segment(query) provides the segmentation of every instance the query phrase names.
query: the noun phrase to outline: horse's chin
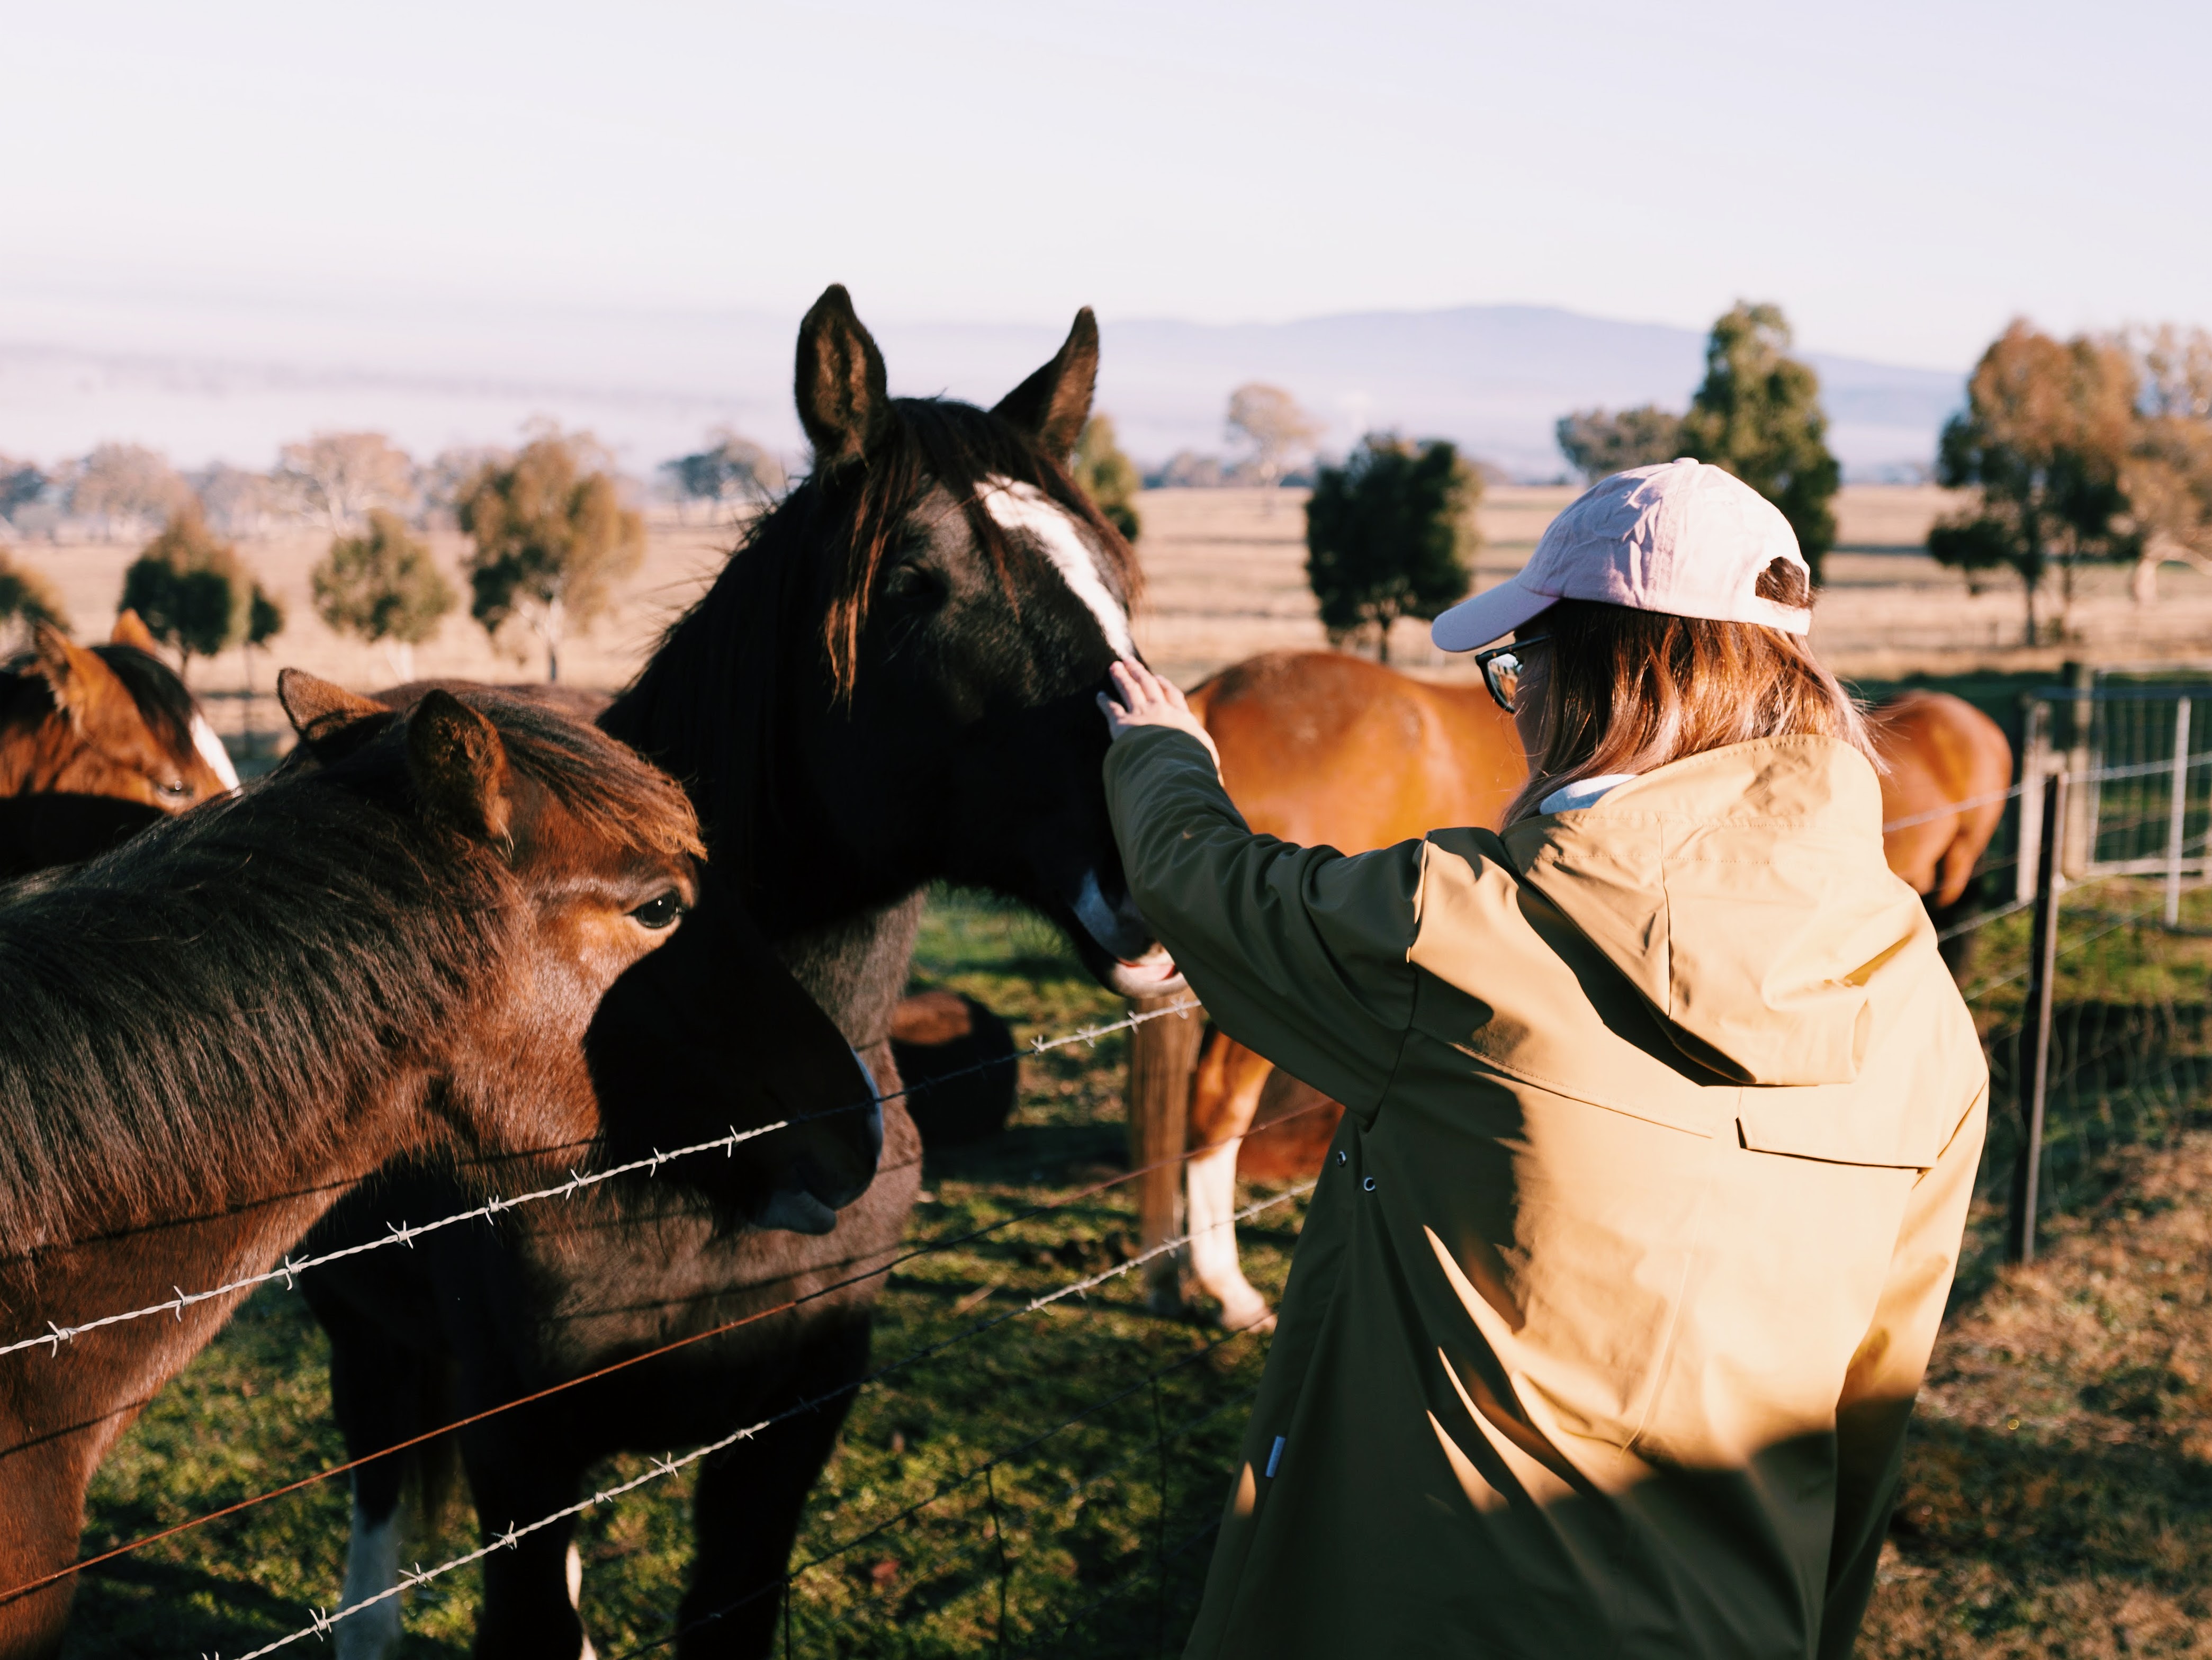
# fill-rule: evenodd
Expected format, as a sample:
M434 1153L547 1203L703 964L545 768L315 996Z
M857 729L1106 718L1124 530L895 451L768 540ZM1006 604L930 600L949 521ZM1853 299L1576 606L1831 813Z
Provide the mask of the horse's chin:
M817 1236L828 1233L836 1226L838 1212L811 1194L800 1190L782 1189L775 1194L753 1222L760 1229Z
M1186 990L1187 982L1164 946L1157 946L1134 960L1115 959L1098 976L1105 986L1117 994L1131 999L1163 997Z

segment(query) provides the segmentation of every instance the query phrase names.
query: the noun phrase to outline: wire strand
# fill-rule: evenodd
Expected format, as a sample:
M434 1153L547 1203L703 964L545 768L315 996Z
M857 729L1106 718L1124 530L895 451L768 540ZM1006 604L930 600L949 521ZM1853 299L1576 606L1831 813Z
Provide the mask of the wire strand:
M638 1171L654 1177L664 1164L719 1150L733 1158L737 1146L787 1128L859 1111L976 1073L1081 1043L1094 1047L1100 1037L1199 1006L1194 998L1103 1025L1083 1028L1054 1039L1035 1041L1029 1050L978 1062L912 1089L904 1088L815 1113L794 1116L740 1132L732 1126L726 1134L581 1175L570 1170L568 1180L503 1200L496 1195L475 1207L419 1225L386 1224L384 1237L296 1260L287 1254L275 1268L195 1292L179 1290L167 1300L64 1327L50 1322L47 1332L0 1345L0 1357L45 1346L52 1354L80 1335L161 1313L181 1320L185 1309L280 1281L289 1290L297 1274L330 1263L414 1241L440 1231L550 1199L564 1197Z
M500 1549L514 1548L521 1539L616 1499L711 1456L752 1438L778 1423L857 1390L956 1345L973 1340L1000 1326L1084 1293L1189 1243L1197 1235L1244 1220L1312 1191L1318 1183L1313 1180L1259 1201L1208 1227L1158 1243L1124 1262L1036 1298L1022 1306L981 1323L953 1337L926 1346L857 1380L803 1402L678 1456L653 1459L647 1471L519 1526L512 1523L487 1543L428 1569L402 1573L393 1586L331 1612L314 1608L309 1624L238 1657L235 1660L257 1660L308 1637L325 1637L339 1621L486 1557Z

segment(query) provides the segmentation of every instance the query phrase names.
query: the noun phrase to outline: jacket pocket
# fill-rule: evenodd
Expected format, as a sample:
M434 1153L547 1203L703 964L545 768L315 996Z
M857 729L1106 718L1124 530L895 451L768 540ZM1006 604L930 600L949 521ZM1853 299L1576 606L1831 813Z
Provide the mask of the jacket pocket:
M1799 1089L1745 1089L1735 1119L1741 1146L1759 1152L1867 1167L1927 1169L1934 1165L1941 1151L1941 1138L1929 1115L1911 1111L1911 1097L1903 1095L1887 1102L1865 1099L1865 1091L1856 1086L1816 1086Z

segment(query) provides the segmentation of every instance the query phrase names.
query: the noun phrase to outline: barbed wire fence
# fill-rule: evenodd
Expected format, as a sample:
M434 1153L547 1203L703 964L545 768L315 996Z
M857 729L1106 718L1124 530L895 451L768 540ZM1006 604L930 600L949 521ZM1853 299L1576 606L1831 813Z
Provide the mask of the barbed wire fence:
M2006 1209L2008 1257L2033 1260L2040 1219L2092 1200L2105 1189L2111 1153L2125 1146L2159 1143L2188 1128L2212 1086L2212 1027L2209 1027L2204 879L2212 871L2212 721L2191 714L2212 687L2109 683L2085 672L2071 685L2044 688L2025 699L2020 777L1985 870L2010 875L2010 897L1950 930L1977 940L1978 957L1964 990L1991 1065L1991 1127L1977 1188L1984 1201Z
M651 1462L647 1470L544 1517L511 1523L477 1548L427 1568L417 1566L389 1590L345 1607L311 1609L305 1624L234 1659L270 1654L309 1637L324 1638L349 1617L452 1574L531 1535L605 1505L696 1465L836 1398L875 1384L1008 1324L1091 1293L1191 1244L1187 1232L920 1347L829 1396L805 1400L714 1442ZM1141 1394L1149 1401L1152 1435L1136 1438L1115 1466L1150 1451L1158 1467L1158 1560L1174 1558L1166 1535L1167 1449L1249 1398L1249 1389L1170 1426L1162 1410L1161 1383L1255 1333L1227 1332L951 1480L924 1500L678 1631L722 1618L765 1594L787 1595L787 1587L875 1536L983 1481L988 1492L1000 1605L995 1641L1003 1651L1007 1637L1006 1596L1014 1565L1007 1555L994 1475L1010 1460ZM830 1286L448 1424L367 1458L341 1462L82 1560L67 1568L24 1584L0 1589L0 1606L102 1564L349 1473L359 1466L696 1342L776 1315L931 1256L940 1255L1152 1174L1155 1165L1145 1164L979 1227L930 1241ZM167 1300L24 1335L0 1347L0 1355L44 1349L50 1364L66 1365L76 1337L155 1315L179 1317L187 1307L267 1285L293 1286L301 1274L361 1251L400 1247L437 1230L494 1219L520 1206L550 1202L621 1176L653 1177L687 1158L732 1152L744 1142L804 1120L795 1116L588 1173L569 1172L568 1180L422 1223L392 1222L385 1237L342 1251L289 1257L273 1270L193 1292L180 1288ZM1195 1000L1188 1000L1032 1043L1026 1050L939 1076L923 1089L1078 1044L1090 1045L1149 1020L1194 1012ZM1310 1182L1267 1195L1215 1226L1233 1226L1304 1197L1315 1184ZM1295 1112L1251 1132L1266 1134L1304 1115ZM1096 1471L1080 1485L1094 1487L1110 1470ZM863 1110L873 1102L856 1102L829 1111ZM1181 1164L1187 1152L1161 1164Z
M2212 862L2212 719L2192 722L2185 691L2052 690L2031 702L2019 782L2002 793L2006 820L1981 863L1984 887L2010 874L2010 894L1941 931L1978 947L1965 994L1992 1064L1991 1134L1978 1184L1985 1200L2010 1195L2014 1256L2033 1256L2038 1218L2093 1192L2106 1155L2122 1144L2158 1140L2186 1125L2212 1084L2212 1031L2205 968L2195 902ZM1217 1438L1196 1478L1176 1484L1170 1452L1225 1426L1257 1390L1253 1383L1168 1411L1169 1394L1234 1353L1257 1364L1259 1331L1223 1331L946 1475L925 1493L798 1557L782 1574L685 1619L669 1609L661 1636L621 1651L623 1657L655 1652L773 1597L779 1600L785 1654L862 1652L866 1633L836 1570L896 1535L905 1541L900 1571L928 1614L957 1607L994 1654L1170 1653L1217 1519L1226 1472ZM715 1441L672 1455L544 1517L515 1519L471 1549L406 1572L391 1590L349 1605L312 1610L301 1626L228 1660L256 1660L331 1631L377 1604L418 1591L531 1535L618 1504L842 1395L886 1385L1001 1330L1101 1291L1192 1242L1184 1232L910 1348L832 1395L803 1400ZM60 1365L77 1335L270 1283L288 1284L319 1263L562 1197L599 1183L720 1152L801 1121L794 1117L591 1172L422 1224L394 1223L387 1237L322 1257L289 1258L269 1273L13 1339L0 1354L43 1347ZM1187 1152L902 1253L815 1297L1032 1221L1183 1160ZM1077 1562L1048 1535L1103 1497L1135 1516L1144 1542L1109 1560ZM1056 1441L1111 1421L1111 1450L1046 1495L1024 1461ZM76 1564L69 1573L349 1472L341 1463ZM1036 1042L1025 1054L1046 1054L1194 1008L1187 1002ZM1218 1226L1246 1222L1305 1197L1311 1182L1261 1198ZM1985 804L1981 797L1886 826ZM787 1313L801 1298L732 1324ZM39 1587L0 1588L0 1604ZM902 1614L917 1605L912 1592L890 1604Z

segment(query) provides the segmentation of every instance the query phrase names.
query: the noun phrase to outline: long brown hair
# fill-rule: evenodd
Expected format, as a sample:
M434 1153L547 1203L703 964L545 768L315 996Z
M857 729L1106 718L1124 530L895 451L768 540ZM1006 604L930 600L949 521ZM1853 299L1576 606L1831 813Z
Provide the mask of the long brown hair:
M1858 705L1813 654L1802 636L1764 625L1689 617L1567 599L1551 606L1522 631L1548 639L1540 682L1542 742L1528 781L1508 806L1508 825L1537 812L1540 801L1563 785L1592 776L1644 772L1709 750L1767 737L1809 735L1834 738L1875 758Z

